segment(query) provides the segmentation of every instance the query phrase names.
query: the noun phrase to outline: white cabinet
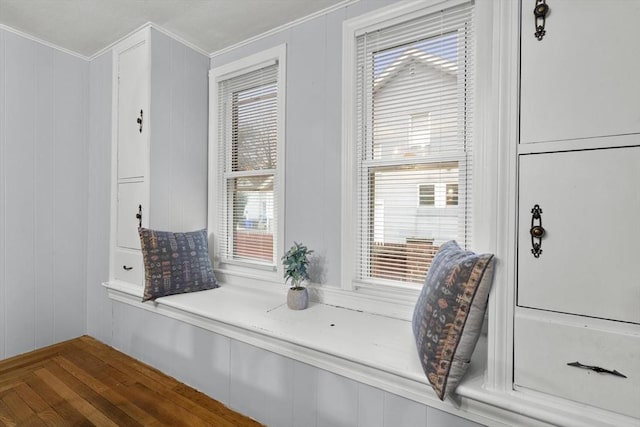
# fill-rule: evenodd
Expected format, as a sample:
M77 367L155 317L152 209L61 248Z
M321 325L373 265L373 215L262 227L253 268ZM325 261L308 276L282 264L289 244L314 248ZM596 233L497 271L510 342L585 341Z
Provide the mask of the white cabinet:
M640 335L634 332L632 327L613 327L606 322L597 322L591 327L585 327L580 317L557 314L550 314L542 319L534 310L523 310L516 316L515 341L516 356L514 369L516 385L613 411L630 416L640 418L640 406L638 402L640 395ZM569 365L579 363L586 366L597 366L619 374L596 372L592 370Z
M520 174L518 281L518 305L528 307L621 321L640 323L640 278L635 271L640 258L640 225L637 220L640 209L640 146L608 149L520 155ZM539 257L535 257L532 251L530 228L535 204L542 208L541 221L545 231Z
M636 269L640 258L638 214L640 210L640 85L640 56L636 55L640 38L640 2L601 0L578 2L566 0L546 0L550 10L545 23L546 34L539 41L535 36L533 9L536 1L521 1L520 138L518 146L517 279L513 358L514 386L517 392L551 396L560 407L576 401L575 412L583 404L629 417L631 425L640 417L640 278Z
M113 50L113 97L112 206L110 280L120 280L142 285L144 273L138 231L139 225L163 230L186 231L204 228L206 224L207 146L207 76L209 65L208 57L195 51L151 27L147 27L116 45Z
M521 102L520 143L529 143L636 133L640 133L640 24L640 2L625 0L547 0L550 10L545 23L546 33L541 41L536 39L533 12L535 1L526 0L522 2L521 73Z
M117 124L117 173L118 179L133 178L143 178L147 169L147 160L149 130L144 115L146 110L148 120L149 100L149 84L148 73L150 57L148 36L141 35L131 40L115 53L115 72L117 76L117 112L116 116Z

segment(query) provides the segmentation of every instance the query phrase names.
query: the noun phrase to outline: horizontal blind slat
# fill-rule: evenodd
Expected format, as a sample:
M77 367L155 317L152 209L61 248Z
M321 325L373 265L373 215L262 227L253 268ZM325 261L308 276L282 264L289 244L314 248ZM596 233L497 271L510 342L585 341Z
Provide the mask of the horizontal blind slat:
M467 223L472 211L471 197L472 155L473 51L472 4L465 4L361 35L356 39L357 71L356 85L357 193L357 279L421 283L440 244L453 238L466 247L471 242L471 232Z
M277 77L278 63L218 82L219 99L218 137L222 144L217 158L221 179L220 190L223 195L219 208L219 216L222 220L218 232L218 249L221 259L275 265L274 249L276 241L277 212L275 208L277 173L278 115L279 102Z

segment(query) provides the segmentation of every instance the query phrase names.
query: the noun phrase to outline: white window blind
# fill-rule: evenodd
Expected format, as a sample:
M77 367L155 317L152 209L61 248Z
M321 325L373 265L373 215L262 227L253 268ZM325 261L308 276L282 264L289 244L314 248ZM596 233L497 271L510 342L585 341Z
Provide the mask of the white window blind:
M277 227L278 216L277 207L277 156L279 136L278 113L278 64L276 63L218 82L218 140L222 142L219 146L218 161L220 202L219 207L218 254L224 262L237 261L276 267Z
M422 283L433 257L442 243L454 239L466 247L471 241L470 221L471 205L473 90L473 49L472 4L464 4L358 36L356 42L356 90L357 234L356 250L357 276L360 281L390 283Z

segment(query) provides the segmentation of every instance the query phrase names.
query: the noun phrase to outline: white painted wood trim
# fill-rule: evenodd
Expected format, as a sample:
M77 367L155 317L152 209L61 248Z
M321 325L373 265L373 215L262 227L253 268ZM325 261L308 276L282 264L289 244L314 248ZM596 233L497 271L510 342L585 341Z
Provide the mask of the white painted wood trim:
M316 367L485 425L494 426L536 426L550 424L574 427L583 426L632 426L637 420L536 393L490 391L484 388L484 368L481 361L475 358L454 399L443 402L436 398L417 362L408 369L401 362L394 366L394 360L378 342L393 342L396 337L384 338L384 329L370 330L367 319L373 315L356 311L319 305L314 315L310 310L295 313L284 308L284 292L256 292L251 288L240 286L224 286L197 296L187 294L161 298L154 302L141 303L142 288L125 282L104 283L110 299L199 327L210 331ZM303 330L326 331L327 313L333 313L339 326L345 328L348 336L364 337L375 352L365 351L368 357L361 357L362 349L343 341L324 347L314 337L297 333L287 318L293 315L307 326ZM410 326L409 322L375 315L376 326L389 323L389 332ZM285 311L277 323L269 313L279 309ZM215 303L239 308L226 314ZM486 343L481 337L479 354L483 354ZM413 346L414 342L407 342L406 346Z
M275 269L253 268L247 263L239 265L232 263L224 263L224 269L220 270L220 261L216 257L216 234L219 227L218 208L220 182L218 170L218 155L221 142L218 139L217 127L218 123L218 83L223 80L230 79L273 64L278 63L278 109L277 113L278 133L276 177L277 176L275 192L278 196L277 205L277 225L274 248L277 261L284 253L285 225L285 179L286 169L285 165L286 131L286 65L287 44L282 44L209 70L209 136L208 179L209 183L208 196L208 230L210 254L214 254L214 267L217 273L222 273L221 277L226 279L225 282L234 283L242 277L269 283L282 283L282 265L276 261Z
M145 120L147 128L145 139L146 152L144 170L144 176L142 180L136 178L136 180L144 181L145 193L143 200L143 226L148 227L149 223L150 187L150 173L149 175L151 128L149 124L152 118L151 103L151 40L150 27L146 26L134 34L112 47L112 102L111 109L112 129L111 133L112 147L111 170L111 201L110 224L110 242L109 275L111 279L115 278L115 255L117 239L118 199L118 183L127 182L127 179L119 180L118 175L118 96L119 82L118 65L119 55L124 51L140 44L145 44L144 53L147 57L147 67L145 71L146 79L146 98L144 102Z
M342 173L341 250L342 257L341 288L364 294L373 287L357 282L355 267L355 254L357 213L355 191L356 176L355 157L355 97L356 37L361 34L400 23L441 10L470 2L464 0L420 0L407 2L400 2L345 21L343 25L342 92ZM491 127L499 120L497 113L493 113L496 102L484 100L493 96L493 71L499 64L493 64L493 54L497 49L493 25L483 23L487 19L495 19L493 2L476 2L474 16L476 27L476 45L482 48L475 48L476 62L486 66L477 66L475 108L476 114L473 158L474 166L473 218L472 226L473 246L476 251L489 252L501 256L496 243L496 236L499 232L497 217L499 207L497 185L499 177L498 169L503 159L496 140L496 130ZM386 289L386 297L390 300L397 298L398 290L393 287L379 286L374 292L383 297ZM398 306L386 308L394 311L400 309L406 317L407 309L401 307L409 301L415 302L416 292L405 296ZM383 303L372 306L373 310L385 310Z
M345 0L336 4L296 20L292 21L240 42L229 46L209 54L209 58L213 58L225 54L243 46L251 44L255 42L286 30L290 29L319 17L348 6L361 0Z
M57 45L16 29L5 25L0 23L0 29L14 34L26 39L30 40L45 46L59 51L70 55L88 62L91 58L70 50Z
M152 28L191 49L203 55L209 57L208 53L199 47L192 43L187 41L159 25L150 21L149 21L131 31L124 36L111 43L88 57L84 57L84 59L91 61L114 48L131 37L133 37L140 32L146 29Z
M483 135L488 140L495 140L494 151L488 155L493 157L497 163L493 166L497 172L492 182L486 182L487 187L493 186L495 217L495 250L498 255L492 291L490 295L488 307L488 347L487 386L493 390L507 392L512 390L513 378L513 322L515 298L516 254L517 161L516 156L518 131L519 31L519 4L510 0L495 1L492 14L493 28L493 41L491 65L494 80L490 84L490 99L488 108L496 114L490 121L492 127Z

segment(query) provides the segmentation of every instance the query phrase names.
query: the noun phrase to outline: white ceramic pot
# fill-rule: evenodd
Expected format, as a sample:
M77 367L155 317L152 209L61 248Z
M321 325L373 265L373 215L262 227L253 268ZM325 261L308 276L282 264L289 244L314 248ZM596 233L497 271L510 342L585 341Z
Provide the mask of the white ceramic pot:
M287 295L287 304L290 309L297 310L302 310L307 308L308 304L308 293L307 288L303 287L299 287L295 288L289 288Z

